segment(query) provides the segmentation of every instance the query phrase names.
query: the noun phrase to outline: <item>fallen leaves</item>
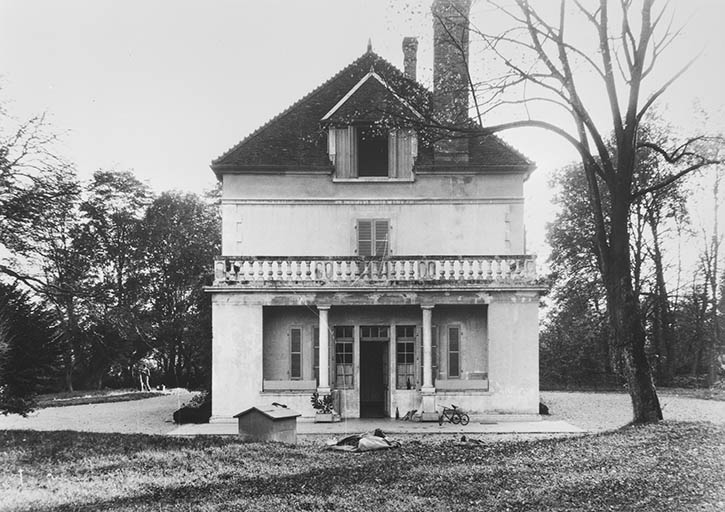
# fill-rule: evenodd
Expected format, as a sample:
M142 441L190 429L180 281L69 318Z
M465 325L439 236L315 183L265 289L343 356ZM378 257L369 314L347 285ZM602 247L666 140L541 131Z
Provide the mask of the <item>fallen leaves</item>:
M725 427L706 423L665 423L643 427L630 427L613 432L567 438L505 442L461 443L455 438L441 442L403 442L401 449L342 457L313 445L299 446L244 443L233 437L182 439L168 437L68 432L0 431L0 492L4 507L14 510L58 509L151 510L203 509L376 511L437 509L454 510L688 510L695 509L714 510L725 501ZM17 485L22 470L23 486Z

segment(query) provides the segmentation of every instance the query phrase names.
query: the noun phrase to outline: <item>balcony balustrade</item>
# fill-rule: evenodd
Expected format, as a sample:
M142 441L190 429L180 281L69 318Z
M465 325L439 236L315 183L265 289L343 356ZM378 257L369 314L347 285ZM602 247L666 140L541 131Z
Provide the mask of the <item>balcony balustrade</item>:
M500 256L400 256L380 258L344 257L222 257L215 260L215 286L229 285L247 287L269 286L274 287L315 286L363 287L385 285L467 285L496 284L518 286L534 283L536 277L535 256L531 255Z

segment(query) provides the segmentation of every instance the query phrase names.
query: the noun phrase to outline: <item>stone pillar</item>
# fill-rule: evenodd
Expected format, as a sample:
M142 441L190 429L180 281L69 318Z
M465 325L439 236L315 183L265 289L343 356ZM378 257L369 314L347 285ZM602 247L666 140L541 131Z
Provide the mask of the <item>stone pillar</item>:
M423 361L423 380L422 391L428 391L433 389L432 369L432 313L433 305L422 305L422 320Z
M421 417L422 421L437 421L438 415L435 409L435 388L433 387L432 372L432 313L433 305L422 305L423 329L422 328L423 354L423 384L421 390L422 399L421 408L422 413Z
M317 390L319 394L326 394L330 392L329 375L329 336L328 313L331 306L318 306L319 318L319 384Z

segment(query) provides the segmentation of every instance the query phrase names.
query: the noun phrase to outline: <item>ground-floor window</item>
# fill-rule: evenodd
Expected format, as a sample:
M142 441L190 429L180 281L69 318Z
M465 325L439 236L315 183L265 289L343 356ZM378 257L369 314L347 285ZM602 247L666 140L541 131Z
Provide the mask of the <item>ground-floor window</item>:
M396 389L414 389L416 386L415 369L415 326L396 326Z
M456 326L448 326L448 378L460 378L460 327Z
M297 380L302 378L302 329L298 327L294 327L290 329L290 379Z
M335 386L338 388L349 388L353 387L353 349L354 339L352 326L335 326Z
M314 327L313 330L313 374L317 385L319 386L319 327Z

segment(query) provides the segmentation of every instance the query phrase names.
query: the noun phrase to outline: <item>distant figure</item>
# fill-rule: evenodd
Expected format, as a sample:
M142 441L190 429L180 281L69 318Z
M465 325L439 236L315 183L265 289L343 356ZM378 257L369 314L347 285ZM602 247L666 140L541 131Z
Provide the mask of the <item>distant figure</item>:
M149 381L150 377L150 371L148 367L144 364L141 368L139 374L140 372L140 377L141 391L146 391L150 392L151 390Z
M138 362L133 368L134 373L138 376L139 379L140 391L151 391L149 379L150 379L150 371L147 365L143 362Z

